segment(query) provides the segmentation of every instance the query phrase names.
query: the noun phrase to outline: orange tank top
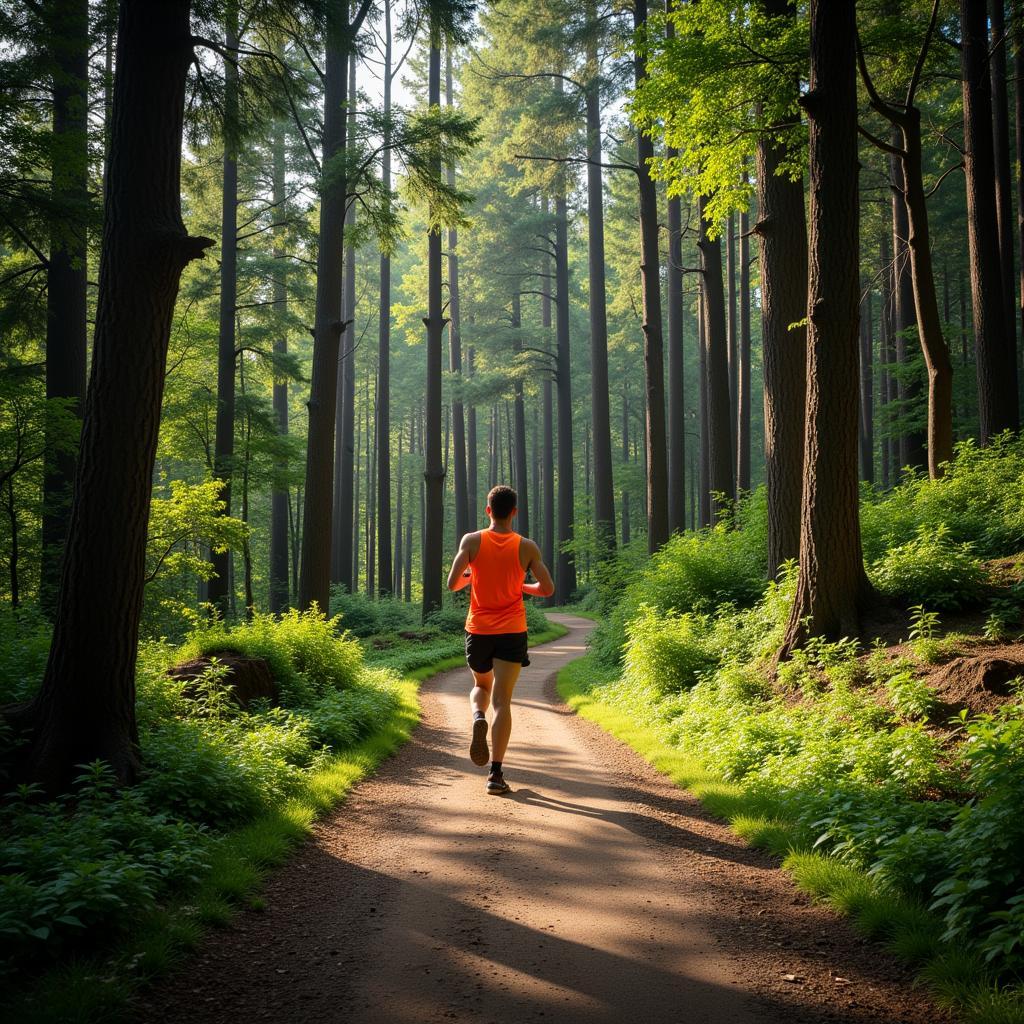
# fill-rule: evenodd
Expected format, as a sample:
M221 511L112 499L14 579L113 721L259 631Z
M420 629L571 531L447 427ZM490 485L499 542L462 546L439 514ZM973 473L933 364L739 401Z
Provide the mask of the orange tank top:
M498 533L490 528L480 532L480 549L470 563L471 581L470 605L465 626L467 632L477 634L521 633L527 631L525 607L522 592L525 574L521 565L519 552L521 536L516 532Z

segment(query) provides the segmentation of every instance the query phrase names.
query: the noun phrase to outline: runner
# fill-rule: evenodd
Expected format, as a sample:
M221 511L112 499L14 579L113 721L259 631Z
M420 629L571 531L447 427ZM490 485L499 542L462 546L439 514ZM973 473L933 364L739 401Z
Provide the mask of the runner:
M526 615L523 594L546 597L554 593L554 585L537 543L516 533L511 526L517 511L517 493L507 485L497 485L488 493L486 512L491 521L490 528L464 535L446 582L452 592L472 585L469 610L466 621L466 659L475 680L470 699L473 717L470 756L474 764L483 766L493 754L486 789L489 794L506 794L510 789L503 776L502 765L511 730L511 697L522 666L529 665ZM489 704L493 706L491 736L492 752L488 747L488 722L486 714ZM525 583L526 571L532 572L537 582Z

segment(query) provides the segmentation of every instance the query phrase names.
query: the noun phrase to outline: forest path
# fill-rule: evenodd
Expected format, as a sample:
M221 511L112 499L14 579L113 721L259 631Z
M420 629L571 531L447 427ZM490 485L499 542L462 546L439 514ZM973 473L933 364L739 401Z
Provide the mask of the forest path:
M552 615L570 629L566 637L532 650L515 693L513 734L505 772L514 792L501 798L485 794L485 771L469 762L468 672L460 668L432 678L422 688L423 719L409 743L327 820L265 888L266 911L240 913L228 929L209 933L196 956L144 1000L137 1020L335 1022L515 1024L540 1021L742 1024L749 1022L933 1022L943 1017L910 987L909 974L800 894L768 858L747 847L692 799L619 742L567 710L553 690L556 671L583 654L590 621L567 615Z

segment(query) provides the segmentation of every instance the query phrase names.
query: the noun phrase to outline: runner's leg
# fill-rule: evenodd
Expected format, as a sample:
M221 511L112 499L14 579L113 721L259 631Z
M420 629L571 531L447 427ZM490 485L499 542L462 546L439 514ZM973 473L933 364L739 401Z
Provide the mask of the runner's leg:
M492 686L494 681L494 671L489 671L482 674L471 669L474 679L474 686L470 695L471 711L474 713L478 711L486 713L490 702Z
M491 755L492 761L502 762L510 737L512 721L511 710L512 693L522 667L520 663L504 661L496 658L494 662L492 697L494 715L491 730Z

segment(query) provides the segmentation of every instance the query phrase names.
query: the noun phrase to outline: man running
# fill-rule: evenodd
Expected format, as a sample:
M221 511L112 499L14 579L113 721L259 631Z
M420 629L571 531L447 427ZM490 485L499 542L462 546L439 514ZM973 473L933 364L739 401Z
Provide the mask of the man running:
M529 664L524 594L546 598L554 593L554 585L537 543L514 532L511 525L517 511L517 494L510 486L498 485L488 493L486 511L491 521L490 528L464 535L447 580L448 590L457 591L471 584L470 605L466 621L466 659L475 680L470 699L473 718L470 756L474 764L483 766L493 754L486 790L498 796L511 790L503 778L502 763L511 732L511 697L522 666ZM488 724L486 713L489 704L493 704L492 751L488 750ZM531 570L537 582L525 583L526 572Z

